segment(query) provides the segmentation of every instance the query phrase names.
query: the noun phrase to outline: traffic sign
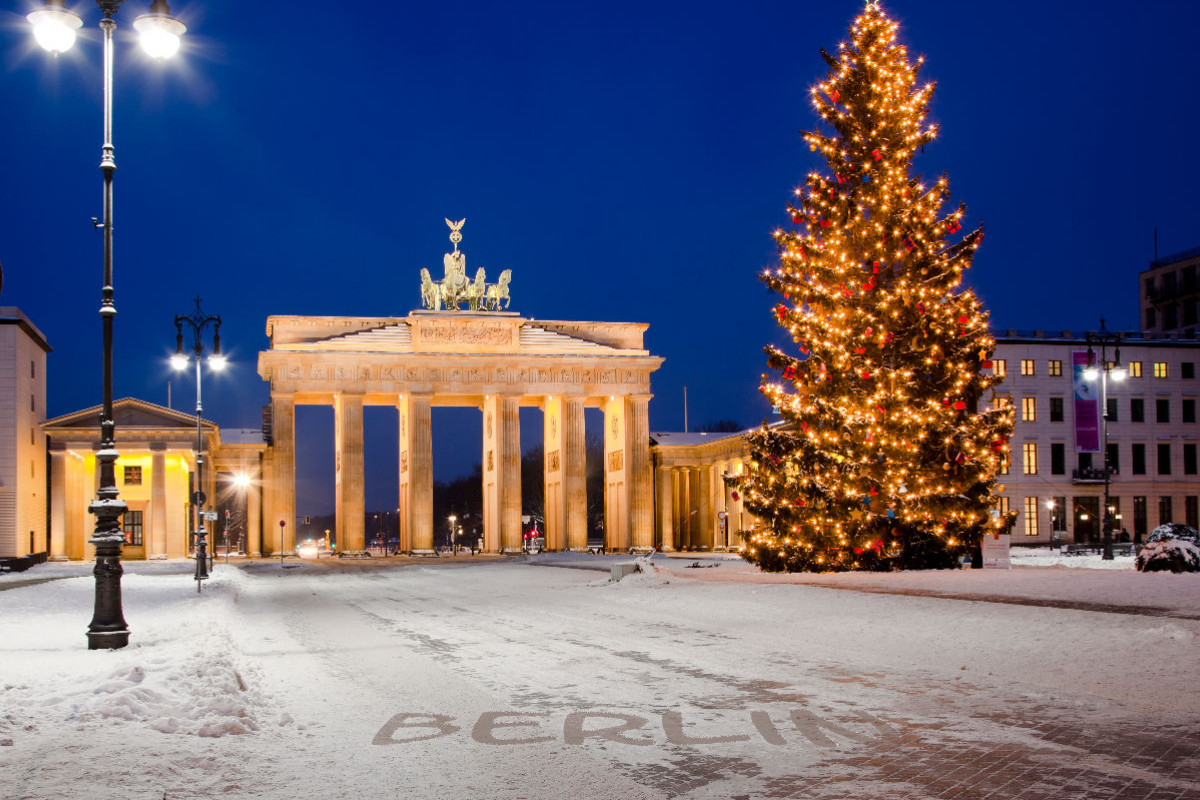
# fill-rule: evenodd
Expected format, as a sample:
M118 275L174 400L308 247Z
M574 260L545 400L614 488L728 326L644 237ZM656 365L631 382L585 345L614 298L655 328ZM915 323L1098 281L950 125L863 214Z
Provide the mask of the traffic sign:
M218 518L218 512L214 511L204 511L203 514L203 518L207 521L216 521Z
M717 515L718 519L721 520L725 520L727 517L727 512L723 511L719 511Z

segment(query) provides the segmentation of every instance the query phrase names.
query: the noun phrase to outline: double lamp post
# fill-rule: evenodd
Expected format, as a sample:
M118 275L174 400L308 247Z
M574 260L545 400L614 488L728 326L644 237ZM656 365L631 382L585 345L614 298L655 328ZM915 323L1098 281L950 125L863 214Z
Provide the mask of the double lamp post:
M115 15L124 0L96 0L102 16L99 25L103 33L103 140L100 167L103 177L103 220L97 224L103 232L103 275L101 308L103 356L102 408L100 422L100 445L97 454L99 481L96 498L88 507L97 520L90 542L95 546L96 562L94 569L95 587L94 615L87 632L88 649L116 649L128 645L129 631L122 610L120 581L123 572L120 562L121 548L124 541L121 520L128 506L120 499L115 479L116 446L112 402L114 292L113 285L113 175L116 168L112 132L113 63L113 34L116 28ZM66 9L63 0L45 0L45 6L26 15L39 45L56 55L70 49L82 24L81 17ZM166 0L153 0L149 13L135 18L133 25L146 52L153 57L163 59L177 53L185 25L171 16Z
M1088 348L1087 355L1088 365L1083 374L1086 380L1100 379L1100 404L1103 458L1104 492L1102 518L1102 560L1114 560L1113 547L1114 518L1110 495L1110 487L1113 468L1109 458L1108 435L1108 381L1122 382L1127 375L1120 363L1120 345L1122 338L1121 333L1108 331L1102 317L1099 332L1089 332L1086 337ZM1111 345L1114 349L1113 360L1108 361L1107 350ZM1096 360L1095 347L1099 347L1099 365Z

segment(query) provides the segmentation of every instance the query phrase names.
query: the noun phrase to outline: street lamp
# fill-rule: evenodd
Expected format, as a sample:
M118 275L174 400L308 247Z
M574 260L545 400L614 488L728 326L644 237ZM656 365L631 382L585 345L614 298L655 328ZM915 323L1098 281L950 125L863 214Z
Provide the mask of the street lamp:
M103 230L103 275L101 308L103 360L102 407L100 422L100 446L96 457L99 474L96 498L87 508L97 518L91 542L95 546L96 563L94 568L95 588L94 612L87 635L89 649L117 649L128 645L129 631L123 616L121 597L121 547L124 540L120 519L128 507L120 498L115 479L116 446L112 402L113 320L115 314L113 278L113 174L116 168L112 133L113 64L113 33L117 27L114 17L123 0L96 0L102 16L99 25L103 33L103 138L100 168L103 176L103 221L97 224ZM70 49L83 20L65 7L63 0L45 0L44 7L27 15L38 44L55 55ZM179 37L187 28L171 16L166 0L154 0L149 14L138 18L134 23L148 52L160 58L173 54L179 47Z
M456 523L458 518L454 513L448 516L449 529L447 545L453 549L453 542Z
M195 361L196 393L196 483L192 496L193 528L196 544L196 568L195 577L198 593L203 580L207 579L206 532L203 521L202 509L207 499L203 491L202 475L203 471L202 404L201 369L204 351L203 334L208 325L213 324L213 351L208 360L210 368L219 372L225 368L227 361L221 352L220 335L221 317L204 315L200 306L201 301L198 295L195 299L195 310L189 315L175 315L174 320L177 330L176 342L177 350L170 360L172 366L177 372L186 369L190 358ZM191 356L185 353L183 327L186 323L192 334Z
M1105 326L1105 319L1101 317L1101 324L1098 332L1090 332L1086 335L1088 366L1083 375L1086 380L1094 380L1099 376L1101 383L1102 432L1104 467L1104 505L1102 515L1102 533L1103 549L1102 560L1113 560L1112 538L1113 530L1113 511L1110 500L1110 486L1112 470L1109 460L1107 387L1109 378L1117 382L1123 381L1126 376L1125 370L1120 366L1120 345L1122 338L1121 333L1108 331ZM1107 348L1111 345L1114 349L1114 360L1110 363L1107 358ZM1094 346L1100 349L1099 370L1096 365Z

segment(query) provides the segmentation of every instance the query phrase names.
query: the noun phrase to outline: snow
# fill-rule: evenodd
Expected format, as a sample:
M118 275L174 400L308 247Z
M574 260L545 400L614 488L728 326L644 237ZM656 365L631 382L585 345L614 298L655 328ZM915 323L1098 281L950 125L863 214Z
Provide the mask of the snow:
M1193 678L1200 634L1200 575L1146 574L1088 558L1014 552L1014 569L881 574L765 575L734 556L654 557L649 569L612 583L608 566L632 558L558 554L509 559L430 559L407 565L332 560L219 564L198 595L188 562L127 563L122 592L131 645L118 651L87 651L84 635L94 594L90 564L47 564L0 580L0 795L6 798L411 797L446 798L756 798L781 781L804 779L808 797L890 796L864 774L846 783L834 763L899 731L919 731L928 746L986 747L1009 742L1049 760L1063 754L1015 719L1043 719L1089 731L1128 730L1160 723L1197 726L1200 708ZM627 724L624 734L596 731Z

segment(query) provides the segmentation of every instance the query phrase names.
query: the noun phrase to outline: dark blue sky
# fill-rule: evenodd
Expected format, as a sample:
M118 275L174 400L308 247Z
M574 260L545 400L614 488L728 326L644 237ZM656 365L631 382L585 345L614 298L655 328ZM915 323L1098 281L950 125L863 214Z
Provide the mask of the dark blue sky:
M225 320L222 337L238 368L206 386L206 414L225 426L256 426L268 392L254 370L268 314L403 315L419 305L418 269L439 267L448 244L443 217L468 218L463 246L470 268L513 269L512 309L530 317L648 322L647 347L667 361L655 376L650 425L657 430L683 427L682 386L688 386L691 424L726 418L753 425L767 412L757 392L764 343L777 335L757 272L775 259L769 231L786 221L785 200L816 162L796 131L814 125L807 89L825 73L818 50L843 40L860 3L438 3L343 5L325 3L175 3L172 10L190 26L180 58L151 64L130 41L132 20L149 5L129 0L119 14L116 111L116 394L165 403L174 314L189 312L194 294ZM969 279L984 298L996 328L1088 329L1105 315L1113 329L1136 326L1136 276L1153 255L1154 228L1163 254L1199 245L1196 146L1199 6L1189 3L973 3L923 1L886 3L912 53L927 56L926 76L940 83L931 110L943 134L916 163L926 176L948 171L953 192L989 230ZM71 3L85 20L84 39L57 60L35 48L23 16L39 3L23 0L1 15L4 111L0 145L6 157L0 251L5 276L0 304L20 306L51 342L50 415L65 413L99 402L101 240L88 218L100 215L101 57L95 3ZM191 410L193 381L174 379L174 406Z

